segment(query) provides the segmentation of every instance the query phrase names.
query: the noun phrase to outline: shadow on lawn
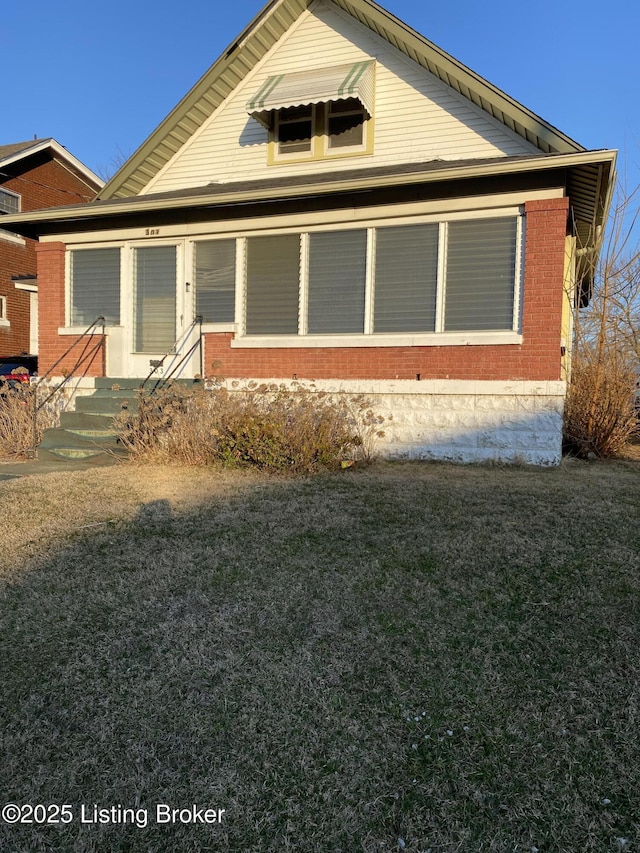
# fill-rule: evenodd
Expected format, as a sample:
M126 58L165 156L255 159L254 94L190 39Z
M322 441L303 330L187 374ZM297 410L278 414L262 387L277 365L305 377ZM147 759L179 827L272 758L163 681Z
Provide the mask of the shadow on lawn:
M406 850L615 850L619 838L639 839L637 714L638 706L638 474L624 471L604 489L590 468L570 479L560 472L456 469L452 466L387 466L377 471L278 483L184 512L163 499L142 505L135 519L81 531L5 591L0 604L1 761L0 790L4 802L71 806L57 816L70 824L0 826L0 850L27 851L308 851ZM158 804L185 811L169 820Z

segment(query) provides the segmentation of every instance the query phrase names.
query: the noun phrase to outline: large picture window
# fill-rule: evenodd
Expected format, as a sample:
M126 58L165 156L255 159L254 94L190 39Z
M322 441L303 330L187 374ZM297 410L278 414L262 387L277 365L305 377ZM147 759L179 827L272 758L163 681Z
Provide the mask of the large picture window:
M246 336L277 335L413 334L516 331L519 236L518 216L463 220L246 238Z
M71 289L71 325L88 327L100 316L104 316L106 325L112 326L120 324L120 248L98 248L71 251L70 269Z

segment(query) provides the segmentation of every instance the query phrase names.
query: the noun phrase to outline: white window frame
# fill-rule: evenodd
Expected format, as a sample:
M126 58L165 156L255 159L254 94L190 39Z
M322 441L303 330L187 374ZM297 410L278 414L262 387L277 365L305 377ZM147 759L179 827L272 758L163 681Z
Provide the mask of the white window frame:
M7 314L7 297L3 295L0 295L0 327L7 327L10 325Z
M86 326L72 326L72 253L76 251L82 251L86 249L95 249L116 248L120 250L120 326L112 328L118 328L124 325L123 313L124 283L126 279L127 271L125 265L126 254L123 250L125 246L124 242L116 243L90 243L74 245L68 245L65 254L65 326L58 329L58 333L64 335L79 335L86 332ZM102 334L102 326L94 328L91 334ZM107 333L111 327L106 326Z
M273 348L397 346L432 346L522 344L521 296L523 284L524 231L524 213L521 206L454 213L446 215L429 215L364 223L354 221L348 224L295 228L278 229L277 234L296 233L300 235L301 255L299 302L299 326L297 335L246 335L246 270L243 270L241 299L236 301L238 334L231 342L232 348ZM503 218L516 217L516 265L514 273L514 296L513 323L511 330L444 332L448 223L453 221ZM438 255L438 284L436 292L436 323L434 332L390 333L376 333L372 332L375 295L375 237L379 228L436 222L439 226ZM366 227L368 231L364 329L362 333L309 335L307 330L309 234L320 231L352 230ZM264 236L266 232L255 231L249 236Z

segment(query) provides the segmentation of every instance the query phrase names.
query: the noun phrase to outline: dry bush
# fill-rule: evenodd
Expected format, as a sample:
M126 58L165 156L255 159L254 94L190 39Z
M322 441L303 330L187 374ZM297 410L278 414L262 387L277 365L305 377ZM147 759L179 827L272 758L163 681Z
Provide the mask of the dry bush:
M619 353L612 349L606 349L600 356L595 350L580 349L574 361L564 415L564 431L565 449L583 458L593 453L601 457L614 456L622 451L630 439L638 433L638 418L634 403L636 373L631 364Z
M211 388L186 389L178 385L169 385L154 394L140 393L137 414L123 414L115 420L120 439L135 459L186 464L211 464L217 462L233 466L252 466L271 471L299 473L334 467L346 460L371 459L376 439L382 435L381 426L383 419L372 412L366 399L359 396L331 395L297 384L292 390L283 386L250 384L243 388L228 390L215 382Z
M21 385L13 388L3 387L5 383L0 381L0 458L17 459L25 457L34 448L34 429L33 406L36 393L35 385ZM38 411L35 423L35 445L39 444L45 429L57 426L59 422L59 401L52 400Z
M582 260L582 272L593 281L588 305L574 308L573 321L573 348L564 421L564 444L566 449L581 456L592 454L605 457L618 454L638 432L638 422L634 399L640 363L640 341L638 334L640 319L640 252L636 241L637 203L638 190L629 195L619 187L610 218L608 238L602 246L591 270ZM594 259L596 255L578 247L583 257Z

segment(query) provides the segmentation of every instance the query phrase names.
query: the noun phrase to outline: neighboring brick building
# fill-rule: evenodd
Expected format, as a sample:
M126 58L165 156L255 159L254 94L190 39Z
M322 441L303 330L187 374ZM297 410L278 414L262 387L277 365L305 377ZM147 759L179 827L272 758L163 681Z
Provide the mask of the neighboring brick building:
M38 139L28 142L0 145L0 357L25 352L37 353L37 287L35 241L18 237L2 228L2 217L10 214L91 201L103 185L102 181L53 139Z
M55 364L73 339L99 317L104 319L104 358L94 358L87 371L132 379L180 362L182 375L213 374L232 380L312 380L318 389L368 395L375 410L391 415L383 448L388 455L467 460L497 459L552 464L560 460L572 300L589 296L589 275L606 219L617 152L589 151L369 0L271 0L91 203L8 219L15 232L38 239L38 268L46 314L40 326L43 363Z

